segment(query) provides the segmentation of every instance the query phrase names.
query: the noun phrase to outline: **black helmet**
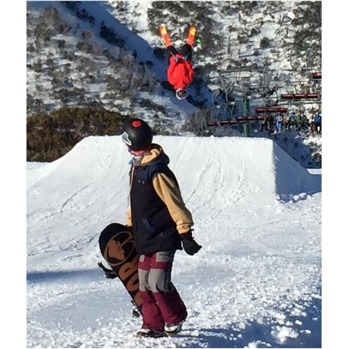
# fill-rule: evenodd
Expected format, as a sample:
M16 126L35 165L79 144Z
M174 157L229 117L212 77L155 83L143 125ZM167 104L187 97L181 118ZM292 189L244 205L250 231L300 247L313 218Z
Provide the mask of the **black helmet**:
M127 144L131 150L138 151L146 149L151 145L152 141L152 131L149 125L144 121L138 118L133 118L126 121L123 127L122 132L122 138L123 142Z

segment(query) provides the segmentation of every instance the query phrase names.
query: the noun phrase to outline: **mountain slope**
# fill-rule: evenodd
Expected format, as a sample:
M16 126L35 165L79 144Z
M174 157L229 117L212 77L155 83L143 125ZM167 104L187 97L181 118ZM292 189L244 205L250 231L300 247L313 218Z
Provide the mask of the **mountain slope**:
M203 100L211 118L217 117L215 105L224 105L227 98L241 104L244 97L251 95L251 113L254 114L254 107L275 102L276 96L266 94L276 86L278 93L286 92L321 92L321 84L312 80L311 71L321 71L321 2L207 2L155 1L63 2L30 2L28 8L28 114L55 109L63 105L97 105L127 113L136 113L153 120L165 120L170 123L174 119L183 124L196 110L195 105L202 105ZM189 22L196 24L203 43L202 49L195 48L194 63L196 70L196 78L191 89L191 103L179 103L166 88L166 54L158 34L158 25L166 21L176 46L183 43ZM315 110L321 106L321 100L303 102L305 110ZM174 107L164 109L164 104L154 96L166 97ZM241 115L242 110L239 106L235 111ZM300 104L293 104L292 108L298 108ZM225 117L231 116L227 110Z

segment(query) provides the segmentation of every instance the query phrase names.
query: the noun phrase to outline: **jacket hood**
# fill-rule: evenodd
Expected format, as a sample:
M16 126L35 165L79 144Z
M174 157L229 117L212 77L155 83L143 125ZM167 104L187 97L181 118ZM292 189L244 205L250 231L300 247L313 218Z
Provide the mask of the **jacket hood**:
M157 144L151 144L151 146L149 152L142 158L141 162L141 166L149 165L152 164L157 163L161 163L167 165L171 162L169 158L165 153L161 146Z

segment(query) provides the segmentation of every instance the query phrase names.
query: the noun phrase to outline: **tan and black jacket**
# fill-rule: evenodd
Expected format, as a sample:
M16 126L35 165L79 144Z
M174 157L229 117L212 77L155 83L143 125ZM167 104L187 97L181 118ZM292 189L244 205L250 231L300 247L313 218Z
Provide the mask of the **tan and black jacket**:
M181 248L179 234L188 232L193 224L192 216L190 212L184 204L176 177L168 167L169 159L160 146L156 144L152 144L151 149L142 159L139 166L132 165L130 173L130 206L127 212L127 220L126 225L131 226L134 236L136 249L139 254L151 254L155 252L168 250L173 251Z

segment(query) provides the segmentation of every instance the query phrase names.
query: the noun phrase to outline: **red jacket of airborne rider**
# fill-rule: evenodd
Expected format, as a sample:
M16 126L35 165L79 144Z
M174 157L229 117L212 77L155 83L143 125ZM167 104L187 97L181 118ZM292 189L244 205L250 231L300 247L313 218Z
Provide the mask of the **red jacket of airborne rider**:
M185 59L181 54L177 54L170 57L169 66L167 72L167 76L169 83L173 86L175 90L180 89L185 89L193 81L194 75L194 71L190 61Z

